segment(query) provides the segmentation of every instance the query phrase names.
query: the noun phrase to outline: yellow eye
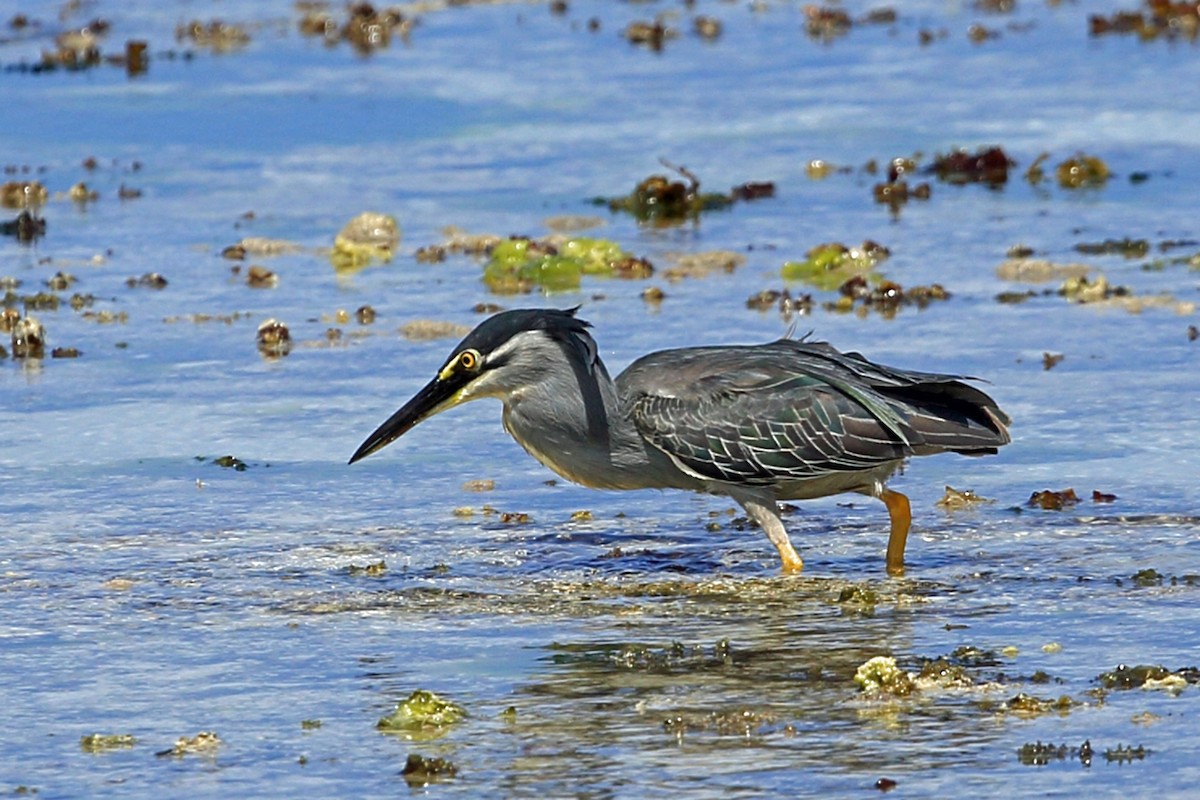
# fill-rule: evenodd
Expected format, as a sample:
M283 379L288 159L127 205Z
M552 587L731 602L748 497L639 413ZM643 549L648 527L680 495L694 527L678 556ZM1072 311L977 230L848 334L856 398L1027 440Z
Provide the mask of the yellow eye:
M468 350L461 352L458 358L458 362L461 368L470 371L474 371L478 368L480 359L479 354L473 350Z

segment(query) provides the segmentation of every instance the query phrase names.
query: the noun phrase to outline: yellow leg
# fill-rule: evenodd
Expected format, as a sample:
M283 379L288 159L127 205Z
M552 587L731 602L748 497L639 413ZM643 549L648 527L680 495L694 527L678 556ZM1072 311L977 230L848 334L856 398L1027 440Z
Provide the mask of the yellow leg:
M781 560L782 571L786 574L793 574L801 572L803 568L803 561L795 550L779 515L778 505L774 499L761 499L756 497L738 498L749 516L759 524L777 550Z
M795 574L800 573L803 569L803 562L789 541L785 539L782 544L776 543L777 549L782 562L781 565L782 571L786 574Z
M911 511L909 499L901 493L885 489L880 495L888 510L891 526L886 556L886 569L889 575L899 576L904 574L904 555L907 537L911 523Z

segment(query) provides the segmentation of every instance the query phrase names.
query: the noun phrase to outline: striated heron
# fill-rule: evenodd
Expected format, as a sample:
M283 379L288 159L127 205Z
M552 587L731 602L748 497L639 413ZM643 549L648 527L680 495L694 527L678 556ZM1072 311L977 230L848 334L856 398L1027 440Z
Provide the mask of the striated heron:
M524 449L553 471L577 484L600 489L681 489L729 496L739 503L777 548L785 572L803 568L780 517L778 502L855 492L879 498L887 505L891 526L885 561L889 574L902 574L911 513L908 499L884 484L909 456L953 452L968 455L990 454L1009 441L1008 417L987 394L963 382L964 377L903 370L872 363L857 353L842 353L826 343L786 338L762 345L695 347L657 351L635 361L613 381L584 322L571 310L525 309L501 312L484 321L464 338L432 380L369 436L349 460L352 464L391 443L423 420L468 401L491 396L503 401L503 426Z

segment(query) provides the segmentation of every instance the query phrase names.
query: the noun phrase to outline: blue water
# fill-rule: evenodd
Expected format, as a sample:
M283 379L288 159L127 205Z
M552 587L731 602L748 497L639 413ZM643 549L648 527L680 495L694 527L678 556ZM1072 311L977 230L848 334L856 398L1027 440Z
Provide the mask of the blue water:
M102 325L69 308L37 312L52 347L78 347L81 357L0 363L0 709L0 792L35 788L40 796L395 796L409 753L449 758L460 774L428 792L522 796L858 794L891 777L900 795L1186 796L1197 781L1196 689L1097 692L1096 677L1121 663L1196 666L1196 576L1200 573L1197 357L1188 306L1131 312L1042 297L1001 305L996 267L1016 243L1056 262L1082 261L1139 296L1199 301L1196 269L1074 252L1077 242L1197 240L1194 193L1200 170L1200 71L1194 43L1087 37L1087 15L1128 7L1118 3L1021 4L1013 15L986 15L967 4L904 3L896 25L861 25L830 43L806 38L798 4L695 6L725 23L715 43L697 39L683 5L574 3L562 17L535 3L426 10L409 38L366 57L300 37L291 3L99 3L60 23L55 10L0 4L0 22L21 10L41 23L33 33L0 35L0 161L58 193L43 211L48 234L31 245L0 237L0 270L30 295L61 269L103 310L128 319ZM503 434L494 402L456 409L353 468L344 463L360 441L440 367L454 341L410 342L397 329L416 318L477 324L474 303L581 305L613 372L646 351L685 343L760 342L785 334L792 321L744 307L751 293L785 287L777 269L818 243L870 239L892 249L880 271L905 286L942 282L953 298L888 319L816 310L795 327L892 365L978 375L1014 419L1014 443L995 457L921 459L892 482L914 502L907 578L883 575L885 509L857 496L808 502L788 520L807 571L785 579L761 533L740 529L729 500L650 492L602 494L557 482ZM471 258L419 264L412 254L452 224L473 232L543 235L547 216L598 213L602 234L660 267L649 281L586 280L580 293L508 299L489 295ZM662 159L688 166L715 192L748 180L774 180L778 195L661 231L591 206L589 198L625 194ZM941 184L894 215L872 201L867 160L999 144L1019 163L1003 189ZM976 685L888 701L862 697L851 676L868 657L891 654L908 670L966 644L996 653L995 664L968 668ZM133 79L112 65L79 72L27 73L59 29L100 16L112 21L103 52L143 37L152 55L148 74ZM339 276L323 254L344 222L366 209L394 214L404 234L394 261ZM376 732L375 722L416 689L434 690L465 706L471 716L436 740L413 742ZM301 247L288 255L250 258L280 275L277 289L250 289L219 252L247 235L285 239ZM174 41L176 23L217 17L250 25L251 44L223 55ZM1115 176L1100 190L1066 191L1053 183L1053 165L1079 151L1105 158ZM667 282L670 253L741 251L747 262L732 273ZM656 54L628 44L619 31L662 12L681 33ZM255 327L271 316L288 323L297 345L285 359L265 360L255 349ZM1080 746L1088 739L1097 756L1022 765L1017 749L1038 741ZM998 707L1018 693L1078 701L1068 712L1025 716ZM1034 490L1074 487L1084 501L1067 511L1018 510ZM934 506L948 483L996 501L951 515ZM223 740L214 754L154 755L205 729ZM134 734L133 748L88 754L78 740L90 732ZM1039 152L1051 152L1048 182L1033 188L1019 177ZM837 602L846 587L874 590L879 603L865 610ZM1145 759L1111 764L1101 754L1122 744L1148 747ZM81 209L61 195L82 179L101 196ZM804 175L813 157L850 168L819 182ZM334 317L366 303L379 313L370 327ZM170 281L161 292L125 283L152 270ZM979 45L966 38L975 21L1000 33ZM640 299L648 285L667 293L657 308ZM1140 586L1130 576L1148 568L1165 579ZM532 517L504 524L484 506ZM463 489L474 478L496 481L490 493ZM245 472L212 463L225 454L243 460ZM1092 489L1118 495L1115 504L1092 504ZM379 578L348 572L384 560ZM919 46L921 28L947 35ZM1044 371L1045 351L1066 357Z

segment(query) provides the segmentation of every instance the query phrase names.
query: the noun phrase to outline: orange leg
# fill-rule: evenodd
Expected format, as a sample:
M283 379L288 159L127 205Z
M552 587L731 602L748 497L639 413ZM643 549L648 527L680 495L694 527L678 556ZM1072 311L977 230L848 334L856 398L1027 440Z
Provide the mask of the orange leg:
M911 511L909 499L901 493L886 489L880 494L880 498L886 504L891 522L891 527L886 556L886 569L889 575L900 576L904 574L904 555L907 537L911 523Z

